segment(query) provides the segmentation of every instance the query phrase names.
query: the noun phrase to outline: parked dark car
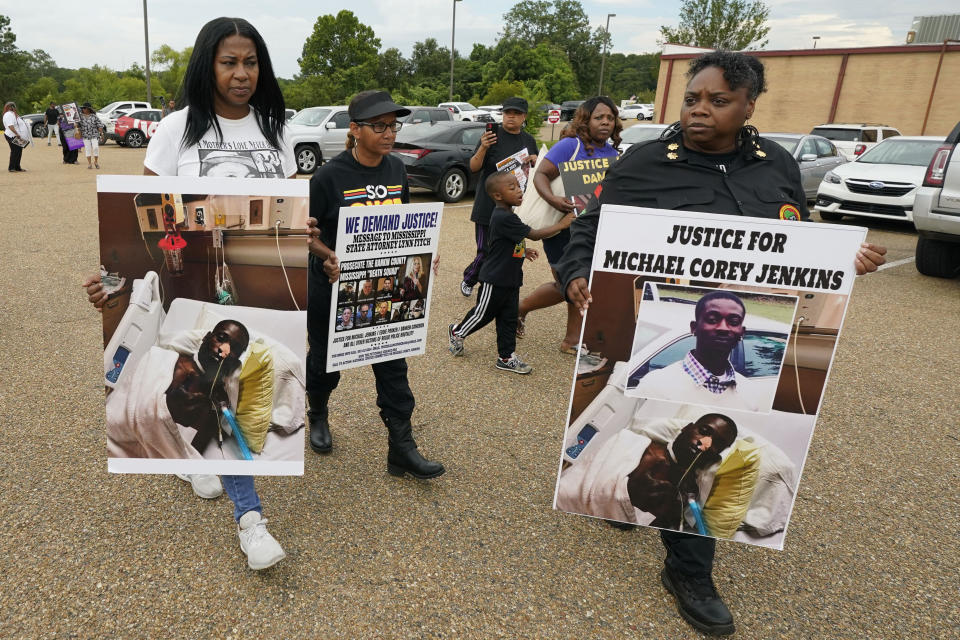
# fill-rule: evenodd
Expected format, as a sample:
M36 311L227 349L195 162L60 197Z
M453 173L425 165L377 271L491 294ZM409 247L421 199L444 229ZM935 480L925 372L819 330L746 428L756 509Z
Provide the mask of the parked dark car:
M45 113L39 113L37 114L31 114L20 116L29 124L32 137L37 138L41 138L47 136L47 128L45 122Z
M398 117L398 120L404 123L404 125L410 125L422 123L441 122L446 122L453 121L453 116L449 109L436 107L407 106L412 112L406 116Z
M585 102L584 100L578 100L574 101L566 101L561 104L561 121L570 121L572 120L576 110L579 106Z
M440 199L446 202L457 202L476 187L479 175L469 171L469 161L486 127L484 123L452 121L448 122L424 123L407 125L398 133L393 152L405 165L410 185L429 189L435 192Z

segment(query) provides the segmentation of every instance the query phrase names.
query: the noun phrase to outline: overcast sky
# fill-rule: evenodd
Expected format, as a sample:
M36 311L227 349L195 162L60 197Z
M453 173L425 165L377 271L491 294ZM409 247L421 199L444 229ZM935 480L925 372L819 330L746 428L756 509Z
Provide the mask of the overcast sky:
M150 48L166 43L178 50L192 44L201 26L210 19L224 14L244 17L258 28L268 44L277 74L288 79L299 71L297 59L318 15L334 13L346 7L374 29L384 48L396 47L409 56L413 43L432 36L445 46L450 46L452 0L371 0L351 4L321 0L234 0L228 3L202 2L195 0L148 0ZM44 49L62 67L77 68L97 64L119 70L144 61L142 0L90 0L86 2L51 0L0 0L0 14L9 16L20 49ZM957 13L957 0L926 0L916 4L887 0L765 0L771 11L768 49L795 49L812 47L812 35L820 35L818 48L902 44L914 16ZM616 14L609 23L614 53L640 53L656 51L659 25L677 25L680 0L589 0L581 2L594 26L603 26L608 13ZM468 54L474 42L493 44L501 30L503 14L516 3L511 0L464 0L457 4L457 50Z

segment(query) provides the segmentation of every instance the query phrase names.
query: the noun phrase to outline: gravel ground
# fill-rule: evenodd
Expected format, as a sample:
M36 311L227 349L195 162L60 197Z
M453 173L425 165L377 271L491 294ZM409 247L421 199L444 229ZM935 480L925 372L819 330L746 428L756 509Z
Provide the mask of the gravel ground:
M0 636L7 638L242 638L261 637L514 638L697 638L677 614L658 577L663 551L652 530L618 531L595 520L553 512L550 507L574 360L557 352L564 314L560 307L532 315L518 351L536 367L531 377L510 376L494 370L495 336L492 326L467 340L467 357L454 360L445 349L445 328L470 306L456 288L473 239L467 205L446 208L442 242L443 262L426 356L410 360L410 377L419 404L413 420L422 450L445 463L449 472L438 481L418 482L385 474L386 432L376 416L370 369L347 371L331 408L335 451L325 458L306 452L305 477L258 479L270 527L289 555L275 568L258 573L246 569L226 496L210 502L194 497L188 484L166 476L109 476L105 462L100 325L77 284L98 264L95 171L61 164L57 148L28 148L22 163L30 172L0 177L0 249L4 255L0 279L0 438L3 550L0 554ZM960 315L960 282L923 278L910 263L859 279L783 552L721 543L715 576L745 638L955 638L959 627L956 536L948 520L957 515L960 445L957 319ZM901 227L872 224L871 238L888 243L893 258L912 256L913 236ZM102 172L140 173L143 152L106 145ZM526 269L527 291L549 277L545 260Z

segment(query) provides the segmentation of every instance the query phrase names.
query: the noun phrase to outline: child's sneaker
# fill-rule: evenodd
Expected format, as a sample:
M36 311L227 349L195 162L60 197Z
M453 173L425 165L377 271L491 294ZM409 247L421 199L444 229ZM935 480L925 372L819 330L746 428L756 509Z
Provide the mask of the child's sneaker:
M460 285L460 289L463 296L470 297L472 293L474 286L469 284L465 281L462 281Z
M501 370L508 371L519 374L528 374L532 372L532 367L520 360L516 353L513 353L509 359L505 360L498 357L496 363L496 368Z
M449 351L455 356L462 356L464 353L464 345L463 338L454 333L454 328L455 324L450 324L448 327L448 331Z

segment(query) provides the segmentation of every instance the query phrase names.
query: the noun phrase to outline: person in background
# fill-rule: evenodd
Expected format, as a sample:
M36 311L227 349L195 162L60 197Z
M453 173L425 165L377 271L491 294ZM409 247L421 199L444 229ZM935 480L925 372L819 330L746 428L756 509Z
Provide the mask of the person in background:
M169 99L171 100L167 101L162 109L162 118L165 118L176 110L176 104L174 99Z
M70 123L61 115L58 118L58 135L61 146L62 156L64 164L77 164L78 153L79 149L70 149L67 139L68 136L72 137L75 125Z
M10 148L10 156L8 166L8 172L24 172L27 171L20 166L23 149L31 140L29 125L19 116L15 102L8 102L4 104L2 120L5 138Z
M713 51L692 60L681 105L680 121L666 129L657 141L633 146L609 171L586 211L571 224L571 238L557 270L568 301L584 313L592 301L588 281L602 204L663 208L663 194L697 192L697 198L674 198L674 209L772 219L788 225L810 216L797 162L782 147L759 136L756 128L745 124L753 114L758 96L766 90L764 66L758 58L737 52ZM667 552L660 581L675 600L679 614L696 629L709 634L724 635L735 632L733 617L717 591L712 579L716 539L661 529L660 535ZM865 242L854 258L857 273L875 271L885 260L886 248Z
M254 176L261 178L296 178L296 165L285 127L285 104L266 45L258 31L245 19L222 17L210 21L199 31L183 81L184 107L162 120L151 139L144 162L144 175L164 175L206 176L210 167L203 162L210 149L217 149L218 159L225 153L233 154L240 161L252 160L253 149L274 151L282 158L282 174L264 173ZM285 557L282 547L267 530L253 476L223 476L223 486L233 503L240 546L251 569L260 570L274 565ZM216 475L177 476L191 483L195 494L204 498L217 498L223 491ZM101 308L106 299L97 276L91 276L84 284L91 302Z
M528 103L523 97L511 97L503 101L503 121L496 133L488 131L483 134L469 163L471 172L481 172L481 177L476 186L476 193L470 220L475 223L476 255L465 269L460 287L462 295L469 298L477 281L486 254L488 241L490 218L495 206L484 188L484 182L490 175L498 171L497 164L506 159L517 154L523 157L523 162L532 167L535 163L538 152L535 139L523 129L528 111Z
M51 102L48 108L45 112L45 122L47 129L47 146L51 146L51 137L57 140L58 146L61 144L59 137L59 128L58 124L59 114L55 102Z
M88 169L99 168L98 157L99 159L99 138L102 125L95 113L90 103L86 102L81 107L81 112L79 120L79 130L83 140L84 146L84 151L88 164Z
M551 182L560 176L559 168L564 161L617 157L622 127L615 104L606 96L597 96L587 100L578 107L570 124L566 127L559 140L548 152L540 162L533 181L539 195L557 211L566 214L574 211L574 205L569 199L554 195L551 189ZM520 302L517 337L525 337L525 317L532 311L556 305L564 301L562 287L557 279L556 268L570 239L569 227L541 241L554 277L553 281L541 285ZM576 354L580 333L580 315L577 308L567 302L567 318L565 334L559 348L562 353Z

